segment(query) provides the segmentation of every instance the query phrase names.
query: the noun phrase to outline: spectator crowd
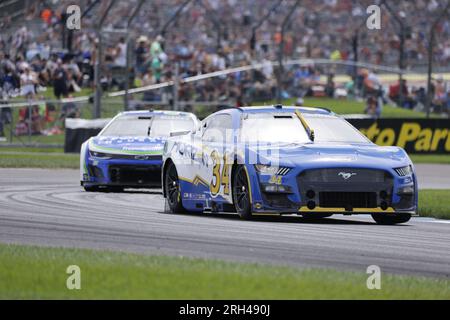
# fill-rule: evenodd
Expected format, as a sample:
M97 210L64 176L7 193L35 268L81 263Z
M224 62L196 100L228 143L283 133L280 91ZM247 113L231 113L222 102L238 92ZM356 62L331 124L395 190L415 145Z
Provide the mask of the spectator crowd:
M398 51L400 44L399 29L394 18L384 10L382 16L382 30L369 30L365 28L366 8L374 2L367 0L304 0L293 14L284 35L284 45L280 46L281 40L281 25L295 1L263 0L193 0L178 13L185 0L161 0L147 1L139 11L130 28L125 30L127 20L137 4L137 0L117 1L108 14L101 33L105 45L103 57L97 57L98 35L96 28L99 18L106 9L108 1L100 1L82 20L81 30L69 31L65 26L67 6L73 1L64 0L54 1L38 0L32 2L23 21L14 23L7 18L0 19L0 100L20 96L27 99L36 99L46 92L57 99L70 97L84 88L94 88L94 66L98 58L102 61L101 85L104 90L123 89L127 81L133 88L173 80L176 70L181 78L257 63L263 63L263 68L249 72L241 72L181 85L178 92L179 100L192 101L230 101L239 106L253 101L274 99L277 93L276 68L269 61L276 61L281 46L285 58L297 58L343 60L353 61L357 52L359 61L380 65L398 67ZM350 67L342 71L352 76L352 80L339 89L334 82L335 70L311 64L285 67L281 77L283 97L358 95L368 101L367 113L379 116L383 99L390 99L405 108L413 108L424 101L426 93L424 88L413 88L405 82L395 84L384 91L376 73L365 69L356 70ZM405 52L405 65L407 69L425 68L427 60L428 31L443 4L437 0L417 0L413 1L396 1L391 4L402 18L406 27ZM437 25L433 58L435 68L450 69L450 20L444 19ZM441 77L433 81L433 104L444 110L450 108L449 87ZM153 101L173 98L170 90L146 91L143 99ZM79 1L85 11L95 0ZM127 71L127 52L131 53L131 62ZM259 21L273 8L273 12L263 21Z

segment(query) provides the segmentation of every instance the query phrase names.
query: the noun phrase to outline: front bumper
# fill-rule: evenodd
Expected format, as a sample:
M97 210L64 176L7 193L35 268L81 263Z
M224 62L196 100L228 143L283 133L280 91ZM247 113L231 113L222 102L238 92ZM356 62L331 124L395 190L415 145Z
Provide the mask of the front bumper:
M84 170L83 177L81 183L84 186L115 186L136 188L159 187L161 186L161 175L162 157L154 157L150 160L120 159L98 159L94 157L87 157Z
M413 214L417 214L417 187L414 175L409 177L400 177L393 171L377 169L355 168L322 168L307 170L291 170L288 175L279 177L275 176L256 174L253 179L252 187L253 199L253 209L255 213L299 214L318 213L355 214L392 213L400 212ZM265 192L266 186L274 181L285 186L290 192ZM337 174L350 170L359 178L345 180ZM401 193L407 187L411 187L412 193L405 194ZM316 170L326 170L315 176L310 173Z

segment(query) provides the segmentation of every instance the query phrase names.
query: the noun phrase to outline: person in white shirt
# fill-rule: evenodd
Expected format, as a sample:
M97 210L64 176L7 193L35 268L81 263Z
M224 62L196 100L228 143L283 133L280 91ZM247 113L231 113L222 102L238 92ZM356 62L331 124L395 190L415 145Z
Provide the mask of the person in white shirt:
M35 73L31 71L29 66L27 64L24 69L24 73L20 76L21 86L21 95L27 97L28 98L34 99L36 93L35 88L35 86L37 82Z
M127 45L125 39L125 38L122 37L119 42L116 48L116 52L115 65L119 67L126 67L127 49Z

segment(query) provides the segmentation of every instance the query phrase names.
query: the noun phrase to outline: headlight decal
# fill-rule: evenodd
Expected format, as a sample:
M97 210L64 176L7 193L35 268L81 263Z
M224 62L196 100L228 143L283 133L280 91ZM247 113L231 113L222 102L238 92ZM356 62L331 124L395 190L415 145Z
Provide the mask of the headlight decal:
M290 172L291 168L285 167L272 166L264 165L255 165L256 170L261 174L274 175L284 176L288 174Z
M403 177L404 176L408 176L412 174L412 169L410 165L408 166L397 168L394 169L398 175Z

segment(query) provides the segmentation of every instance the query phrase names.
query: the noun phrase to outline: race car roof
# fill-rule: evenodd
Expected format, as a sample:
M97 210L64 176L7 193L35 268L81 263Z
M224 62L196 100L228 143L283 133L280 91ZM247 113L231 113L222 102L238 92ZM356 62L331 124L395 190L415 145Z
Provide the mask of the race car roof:
M180 116L185 116L192 117L193 115L192 113L179 111L163 110L140 110L136 111L125 111L118 114L120 116L124 116L129 115L133 116L134 115L138 116L147 115L159 115Z
M292 112L299 111L303 113L318 114L329 115L333 114L331 111L325 108L315 107L306 107L288 106L284 106L276 105L274 106L259 106L247 107L243 107L237 108L241 111L247 113L257 113L278 112L276 113L283 112Z

